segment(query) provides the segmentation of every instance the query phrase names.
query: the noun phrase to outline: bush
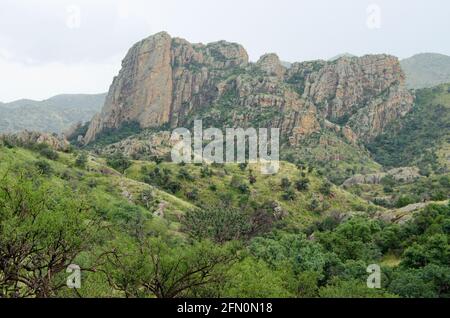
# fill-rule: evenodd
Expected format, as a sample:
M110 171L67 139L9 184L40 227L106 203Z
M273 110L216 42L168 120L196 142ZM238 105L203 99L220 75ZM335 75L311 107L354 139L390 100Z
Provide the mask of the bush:
M47 161L43 160L38 160L40 161L35 162L35 166L40 174L44 175L49 176L53 173L53 170L51 166Z
M238 186L238 190L243 194L248 194L250 191L249 186L247 184L243 183L242 183Z
M180 170L178 174L178 178L183 179L189 181L193 181L194 179L194 178L189 172L189 171L184 168L180 169Z
M107 165L118 171L122 173L131 166L131 161L127 158L121 153L117 152L112 156L108 158L107 159Z
M321 186L319 189L320 193L326 196L330 196L332 192L331 190L332 186L331 182L325 181Z
M397 209L398 208L401 208L411 204L416 203L416 200L412 197L408 195L404 195L406 196L402 196L399 198L398 199L395 205Z
M218 243L246 238L249 233L250 233L251 227L248 216L240 210L228 208L209 207L201 210L192 210L187 212L182 221L182 230L188 233L192 237L198 239L210 239Z
M283 200L290 201L291 201L295 200L296 196L295 192L291 189L287 189L282 195Z
M174 194L181 190L181 188L182 188L180 183L176 181L170 181L164 188L170 191L170 192Z
M84 169L86 168L86 166L88 159L87 154L85 152L81 152L77 157L75 161L75 166L79 168Z
M50 160L57 160L59 157L58 153L55 151L47 147L42 149L41 149L39 153L43 156Z
M213 175L213 171L209 169L209 168L206 164L204 167L203 165L200 171L201 176L202 178L211 177Z
M307 178L300 178L302 179L297 180L295 184L296 189L299 191L307 191L309 187L310 180Z
M287 178L282 178L281 183L280 185L283 190L287 190L289 189L291 185L291 181Z
M199 194L198 189L193 189L193 190L186 193L186 197L190 200L194 201L198 200L199 196Z
M317 211L320 205L318 201L316 200L318 199L315 199L311 200L311 201L309 205L309 210L312 211Z
M241 163L240 162L239 167L241 171L245 171L248 165L248 163Z

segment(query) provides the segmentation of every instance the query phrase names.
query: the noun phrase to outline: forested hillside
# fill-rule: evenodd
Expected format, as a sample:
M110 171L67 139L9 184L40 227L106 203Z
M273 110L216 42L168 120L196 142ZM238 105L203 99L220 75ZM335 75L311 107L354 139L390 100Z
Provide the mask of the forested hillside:
M141 162L115 156L103 159L79 151L57 152L43 145L18 145L3 142L0 151L0 167L2 182L0 190L0 257L9 261L0 264L0 295L4 296L131 297L383 297L448 297L450 280L448 241L450 237L450 204L430 205L405 223L396 224L374 217L375 209L351 194L327 184L316 172L286 164L282 174L275 180L266 180L249 166L212 167L198 166L190 167L159 162ZM82 288L75 291L65 288L65 268L72 263L79 264L83 272ZM382 289L366 288L367 266L374 263L382 265ZM275 188L280 197L273 195Z

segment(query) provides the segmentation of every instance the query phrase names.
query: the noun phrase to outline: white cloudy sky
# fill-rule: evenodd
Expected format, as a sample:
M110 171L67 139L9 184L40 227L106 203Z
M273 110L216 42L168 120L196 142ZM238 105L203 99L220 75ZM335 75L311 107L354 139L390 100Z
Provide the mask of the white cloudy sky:
M420 52L437 52L450 55L449 33L450 29L450 2L446 0L256 0L35 0L0 0L0 101L7 102L21 98L42 99L61 93L95 93L107 91L113 77L119 70L121 60L130 46L137 41L151 34L165 30L173 36L183 37L192 42L209 42L222 39L241 43L246 47L252 60L267 52L275 52L285 61L299 61L321 58L325 59L344 52L360 55L370 53L389 53L401 57L407 57ZM372 3L380 9L380 27L375 29L377 19L369 19L374 13Z

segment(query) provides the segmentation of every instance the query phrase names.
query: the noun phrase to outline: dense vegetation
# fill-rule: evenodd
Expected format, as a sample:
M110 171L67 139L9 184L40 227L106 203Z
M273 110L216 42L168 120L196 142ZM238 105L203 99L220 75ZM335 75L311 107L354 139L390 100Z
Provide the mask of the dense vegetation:
M113 156L107 160L82 152L64 153L52 152L46 147L23 148L10 144L0 148L0 297L288 297L448 297L450 293L450 207L448 203L428 206L405 223L397 224L373 217L374 207L334 186L312 168L284 163L280 175L275 178L261 176L253 165L177 165L161 162L135 162L121 156ZM80 289L66 288L66 269L71 263L81 266L82 280ZM366 286L369 264L380 264L382 289L371 289ZM274 196L274 188L280 196ZM118 168L125 176L113 169Z

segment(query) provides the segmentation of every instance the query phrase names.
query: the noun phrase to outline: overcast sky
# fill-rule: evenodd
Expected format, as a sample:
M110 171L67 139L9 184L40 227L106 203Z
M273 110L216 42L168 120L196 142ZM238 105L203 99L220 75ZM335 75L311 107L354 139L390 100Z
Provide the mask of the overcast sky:
M344 52L360 55L371 53L388 53L404 58L420 52L436 52L450 55L450 1L444 0L225 0L0 0L0 101L7 102L21 98L42 99L61 93L97 93L107 91L114 75L118 72L121 60L130 46L138 40L163 30L167 31L173 36L183 37L192 42L206 43L223 39L240 43L247 49L252 60L256 60L264 53L275 52L285 61L299 61L315 59L326 59Z

